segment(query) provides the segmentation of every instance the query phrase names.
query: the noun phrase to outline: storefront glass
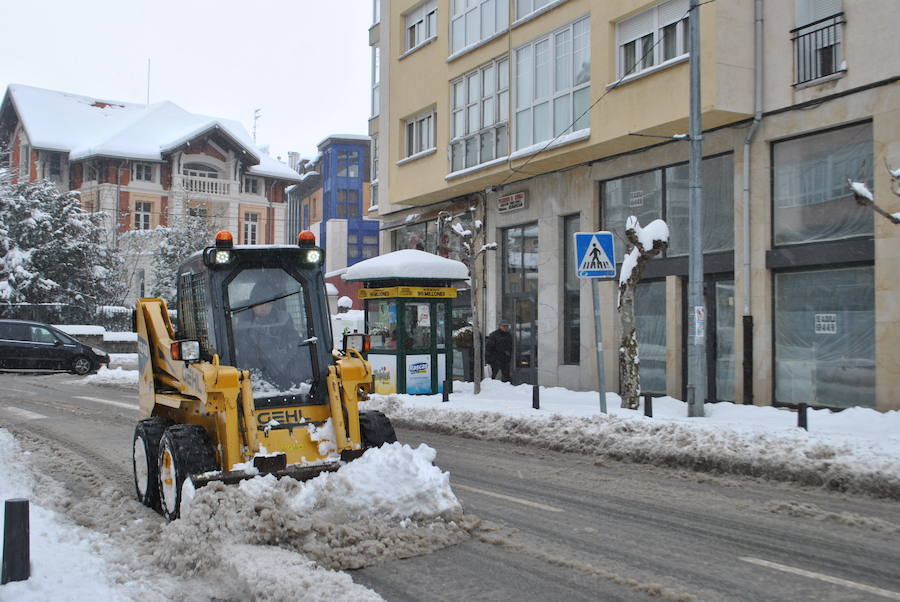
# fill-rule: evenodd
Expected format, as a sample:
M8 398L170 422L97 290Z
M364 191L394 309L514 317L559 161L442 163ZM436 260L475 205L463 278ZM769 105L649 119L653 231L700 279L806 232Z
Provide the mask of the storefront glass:
M833 407L874 407L875 364L874 359L875 332L874 309L874 269L870 266L825 270L778 273L775 277L775 401L783 403L804 403Z
M640 386L643 393L662 394L666 393L666 292L665 281L638 283L635 292L635 325L640 363Z

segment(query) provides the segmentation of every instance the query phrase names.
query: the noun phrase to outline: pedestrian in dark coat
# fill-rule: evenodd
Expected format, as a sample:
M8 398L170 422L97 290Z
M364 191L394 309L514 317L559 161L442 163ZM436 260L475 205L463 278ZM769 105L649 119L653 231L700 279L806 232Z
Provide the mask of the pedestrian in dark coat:
M510 366L512 355L512 336L509 331L510 326L508 322L501 322L498 328L486 337L486 347L485 360L491 366L492 374L492 378L501 380L505 382L510 382Z

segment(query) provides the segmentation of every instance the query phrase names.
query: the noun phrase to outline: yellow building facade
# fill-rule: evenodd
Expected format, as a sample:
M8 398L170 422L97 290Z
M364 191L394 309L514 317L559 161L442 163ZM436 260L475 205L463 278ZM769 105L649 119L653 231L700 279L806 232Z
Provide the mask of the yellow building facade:
M573 232L614 231L623 242L625 218L665 219L671 232L667 252L647 265L636 304L643 391L685 399L686 350L696 331L686 297L690 227L688 221L689 28L691 1L484 0L374 1L374 23L369 32L372 57L373 210L383 219L382 248L394 250L416 245L441 252L441 218L477 205L486 241L498 244L478 265L487 331L502 319L513 323L515 380L587 390L596 388L597 374L590 282L575 278ZM879 205L892 214L900 210L888 170L900 168L900 43L888 28L900 17L900 5L890 0L722 0L699 5L703 158L705 305L708 399L744 403L900 409L900 343L897 260L900 255L900 227L857 203L847 181L864 182ZM607 387L617 390L620 328L616 311L617 281L600 282ZM625 244L619 242L615 253L621 263Z

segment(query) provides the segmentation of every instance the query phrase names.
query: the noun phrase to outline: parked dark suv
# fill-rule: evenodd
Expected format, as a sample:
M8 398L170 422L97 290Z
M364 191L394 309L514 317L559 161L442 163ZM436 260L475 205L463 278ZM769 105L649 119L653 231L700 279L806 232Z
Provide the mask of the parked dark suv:
M109 364L109 355L102 349L85 344L54 327L38 322L11 320L0 320L0 369L53 370L66 371L81 375L96 371L103 364Z

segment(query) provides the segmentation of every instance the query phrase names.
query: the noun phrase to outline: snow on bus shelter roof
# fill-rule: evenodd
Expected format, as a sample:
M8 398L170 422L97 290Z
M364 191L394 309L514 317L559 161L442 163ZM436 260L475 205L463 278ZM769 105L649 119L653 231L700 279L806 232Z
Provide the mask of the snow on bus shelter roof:
M352 281L393 279L420 280L468 280L468 269L462 262L441 257L434 254L412 249L405 249L368 259L350 266L342 276L343 280Z

